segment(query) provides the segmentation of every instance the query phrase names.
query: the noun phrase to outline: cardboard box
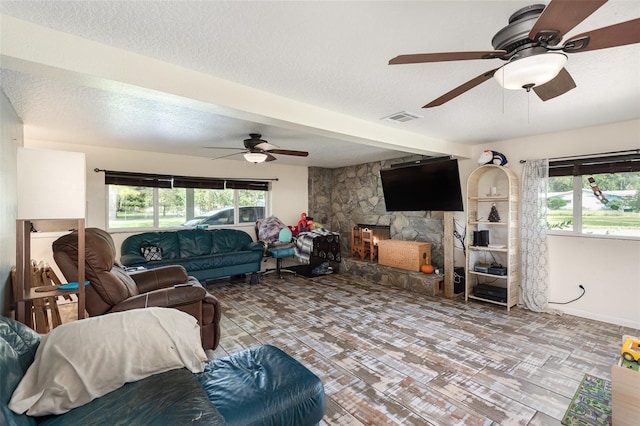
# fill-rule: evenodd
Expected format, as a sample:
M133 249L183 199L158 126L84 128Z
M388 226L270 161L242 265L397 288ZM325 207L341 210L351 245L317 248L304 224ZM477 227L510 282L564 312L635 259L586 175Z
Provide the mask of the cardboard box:
M419 272L422 265L431 263L431 243L409 241L393 240L380 240L378 243L378 261L380 265L389 266Z

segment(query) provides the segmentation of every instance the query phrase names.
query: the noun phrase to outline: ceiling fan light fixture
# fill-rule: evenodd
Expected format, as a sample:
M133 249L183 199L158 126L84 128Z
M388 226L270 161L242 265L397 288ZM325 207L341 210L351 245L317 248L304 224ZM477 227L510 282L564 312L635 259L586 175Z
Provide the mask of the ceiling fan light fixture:
M244 154L244 157L247 162L257 163L255 164L264 162L268 158L267 154L258 152L248 152Z
M495 72L494 77L503 88L511 90L518 90L524 88L528 90L532 87L541 85L550 81L557 76L567 62L567 57L564 53L551 52L529 56L511 61Z

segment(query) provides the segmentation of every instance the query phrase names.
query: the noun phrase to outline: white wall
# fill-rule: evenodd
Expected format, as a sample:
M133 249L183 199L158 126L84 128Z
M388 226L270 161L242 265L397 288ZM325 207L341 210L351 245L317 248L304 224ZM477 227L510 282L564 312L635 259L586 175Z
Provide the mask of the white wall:
M548 239L550 259L550 300L557 302L568 301L580 295L578 284L582 284L586 290L585 297L568 305L549 305L565 313L640 329L640 240L616 239L589 236L582 237L550 235ZM504 153L508 157L510 167L521 178L523 166L520 160L591 154L621 150L640 149L640 120L510 140L477 146L473 158L477 159L482 149L490 149ZM469 165L470 161L463 162L466 174L478 164Z
M23 144L23 125L4 93L0 92L0 315L8 316L12 299L10 275L11 268L15 265L16 255L16 229L17 207L17 187L16 183L17 167L17 147Z
M273 163L255 165L244 161L222 160L214 160L206 158L107 148L70 144L63 144L40 141L27 140L24 145L28 148L49 149L84 152L86 156L87 184L87 209L86 226L106 229L106 187L104 183L104 172L94 172L95 168L108 170L194 176L265 179L270 178L278 178L272 183L271 202L271 211L287 224L296 225L302 212L306 212L308 207L308 171L307 167L281 165ZM55 267L51 252L51 243L61 234L48 233L32 235L32 255L34 259L46 261ZM132 233L112 233L119 254L120 243ZM254 224L244 226L237 226L255 237Z

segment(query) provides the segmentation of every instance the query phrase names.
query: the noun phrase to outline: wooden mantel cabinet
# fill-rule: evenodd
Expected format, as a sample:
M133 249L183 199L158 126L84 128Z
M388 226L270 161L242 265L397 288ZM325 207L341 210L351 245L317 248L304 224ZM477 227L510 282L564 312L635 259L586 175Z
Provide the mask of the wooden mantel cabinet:
M32 287L31 276L31 233L33 228L42 231L65 231L78 230L78 272L77 283L85 283L85 218L73 219L39 219L29 220L21 219L16 222L16 292L15 296L16 302L16 319L33 328L31 310L33 300L53 296L68 295L70 291L55 290L46 292L38 292ZM85 290L84 285L79 285L77 290L70 292L78 295L78 319L83 319L85 315Z

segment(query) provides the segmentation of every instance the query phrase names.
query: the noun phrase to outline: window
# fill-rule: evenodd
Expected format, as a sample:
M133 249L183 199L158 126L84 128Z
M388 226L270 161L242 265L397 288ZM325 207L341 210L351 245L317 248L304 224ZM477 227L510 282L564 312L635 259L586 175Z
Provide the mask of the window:
M640 153L626 154L553 161L549 161L549 172L547 202L547 222L549 230L582 235L601 235L631 237L640 237Z
M108 207L108 228L126 228L133 227L137 228L152 227L154 223L153 212L153 188L114 185L110 185L108 193L109 198Z
M108 187L108 220L107 226L109 230L126 229L152 229L182 226L222 226L243 223L254 223L257 219L265 217L269 186L269 182L157 175L134 173L105 171L105 182Z

